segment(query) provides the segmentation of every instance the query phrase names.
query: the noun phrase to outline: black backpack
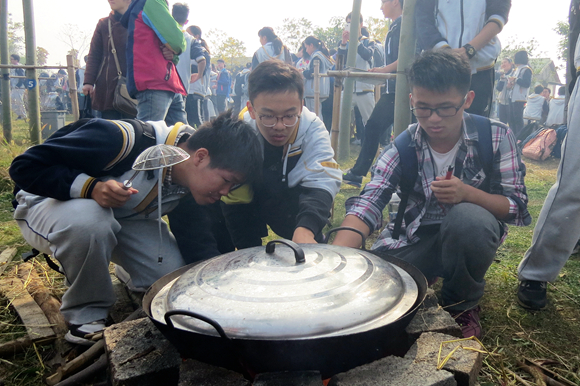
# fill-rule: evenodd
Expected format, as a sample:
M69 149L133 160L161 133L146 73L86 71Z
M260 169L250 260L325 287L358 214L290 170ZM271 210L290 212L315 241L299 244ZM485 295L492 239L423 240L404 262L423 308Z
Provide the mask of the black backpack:
M392 234L392 238L398 240L401 232L402 223L409 196L415 185L418 175L418 164L415 147L411 145L412 138L411 132L407 129L395 138L394 143L399 153L402 175L399 185L401 194L401 199L396 217ZM487 177L490 176L493 166L493 151L491 133L491 121L487 118L478 115L468 114L468 119L473 120L478 132L478 154L483 165L483 169ZM490 188L490 183L489 178L486 178L479 189L489 192Z

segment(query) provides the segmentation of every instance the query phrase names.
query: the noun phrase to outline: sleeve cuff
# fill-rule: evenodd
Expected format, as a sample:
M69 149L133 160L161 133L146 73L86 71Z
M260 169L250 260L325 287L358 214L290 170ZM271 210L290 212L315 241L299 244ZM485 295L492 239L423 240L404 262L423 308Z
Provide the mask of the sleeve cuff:
M202 54L201 56L200 56L196 58L195 59L197 63L198 61L198 63L206 59L205 58Z
M450 44L446 41L444 40L439 42L433 47L434 49L441 48L452 48L448 45Z
M315 235L316 235L323 229L325 224L320 224L320 222L317 216L312 216L302 214L298 220L297 218L296 228L301 227L303 227L309 229Z
M519 207L516 202L512 199L508 197L505 197L508 199L509 203L509 214L513 215L517 215L518 211L519 211Z
M500 27L500 31L504 29L503 28L505 24L505 18L500 15L492 15L488 18L487 23L491 22L495 23Z
M83 173L81 173L76 178L71 186L70 191L70 198L90 198L93 190L96 183L100 181L100 180Z

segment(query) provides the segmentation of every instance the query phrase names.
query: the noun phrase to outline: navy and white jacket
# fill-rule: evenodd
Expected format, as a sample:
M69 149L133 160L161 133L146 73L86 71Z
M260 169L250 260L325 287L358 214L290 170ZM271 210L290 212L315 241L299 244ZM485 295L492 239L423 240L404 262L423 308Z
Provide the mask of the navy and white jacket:
M145 146L152 146L163 143L174 145L179 134L185 132L189 134L195 132L190 126L179 124L168 128L163 121L155 122L144 122L136 120L123 120L83 119L65 127L55 133L43 143L32 147L14 159L9 171L11 177L19 188L31 194L63 201L73 199L91 199L92 190L98 181L115 180L121 182L128 179L133 175L132 164ZM162 192L163 214L167 213L171 226L171 231L175 236L183 257L187 263L219 255L215 241L209 231L208 220L186 188L174 184L168 185L164 184ZM167 169L148 172L140 172L132 182L139 192L131 197L123 207L112 209L116 219L132 217L149 218L153 220L157 218L157 189L158 173L166 173ZM137 126L150 126L146 131ZM144 137L138 133L144 132L148 133Z

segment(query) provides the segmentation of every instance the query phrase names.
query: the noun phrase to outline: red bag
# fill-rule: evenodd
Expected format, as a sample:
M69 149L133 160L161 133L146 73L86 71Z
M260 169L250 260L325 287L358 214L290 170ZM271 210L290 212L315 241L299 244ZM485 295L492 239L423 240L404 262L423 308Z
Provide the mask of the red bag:
M543 129L532 139L527 143L522 150L522 154L526 157L534 160L538 160L542 161L546 159L550 156L553 149L557 141L557 135L554 129Z

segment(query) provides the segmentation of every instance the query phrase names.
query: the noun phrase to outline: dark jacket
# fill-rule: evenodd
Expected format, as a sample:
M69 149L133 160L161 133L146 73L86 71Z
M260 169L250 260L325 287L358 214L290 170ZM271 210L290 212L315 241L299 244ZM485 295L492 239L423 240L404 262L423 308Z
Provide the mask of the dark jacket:
M111 21L112 33L121 71L124 76L126 76L126 53L127 31L120 23L122 15L111 12L109 16L99 20L92 38L86 68L84 80L84 84L88 84L95 85L95 94L92 100L92 108L99 111L113 110L113 100L114 92L117 82L117 69L110 45L109 38L108 22Z

